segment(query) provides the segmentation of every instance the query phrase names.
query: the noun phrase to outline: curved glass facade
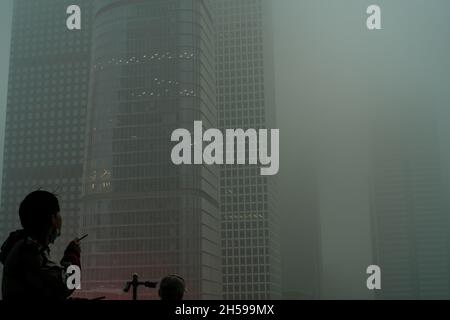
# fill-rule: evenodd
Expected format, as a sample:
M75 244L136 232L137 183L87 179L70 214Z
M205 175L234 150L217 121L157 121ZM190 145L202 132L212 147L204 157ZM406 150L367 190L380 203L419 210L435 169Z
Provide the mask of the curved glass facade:
M84 210L81 216L81 228L89 235L84 245L84 287L98 291L122 288L135 272L144 280L157 281L166 274L177 273L186 279L189 298L219 298L221 290L220 223L218 208L218 173L215 167L189 166L178 167L172 164L170 156L173 145L170 141L171 132L178 128L192 128L194 120L202 120L206 127L217 127L217 115L215 100L214 35L208 2L199 0L189 1L144 0L140 1L98 0L94 2L92 46L92 62L88 112L87 146L84 175Z

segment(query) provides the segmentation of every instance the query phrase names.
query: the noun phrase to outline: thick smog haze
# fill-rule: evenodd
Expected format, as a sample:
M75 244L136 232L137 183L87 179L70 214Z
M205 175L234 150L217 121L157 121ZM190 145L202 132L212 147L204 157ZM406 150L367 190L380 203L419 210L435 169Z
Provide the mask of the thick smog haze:
M369 149L369 122L373 110L379 107L389 108L417 106L425 110L437 107L446 114L439 118L441 125L440 145L442 149L441 160L444 168L449 165L448 147L449 107L449 44L450 26L448 13L450 8L448 1L375 1L382 9L382 31L367 31L365 24L365 10L373 1L307 1L285 0L274 3L275 48L278 119L281 135L280 192L284 218L284 292L295 292L307 297L338 298L369 298L373 295L366 289L366 266L376 263L371 242L369 183L369 162L371 157ZM413 136L406 140L414 146Z
M277 184L278 208L281 219L282 297L289 299L356 299L449 297L441 283L450 284L447 274L450 269L449 234L450 134L450 3L446 0L421 1L353 0L339 1L317 0L272 0L272 15L274 47L276 126L280 131L280 162ZM0 157L2 159L5 122L12 1L1 1L0 8ZM382 277L386 293L368 290L366 268L371 265L378 265L387 272L386 278ZM366 28L367 7L376 3L382 11L382 29L370 31ZM389 281L401 284L391 288ZM405 270L404 278L398 270ZM61 28L67 27L62 19Z

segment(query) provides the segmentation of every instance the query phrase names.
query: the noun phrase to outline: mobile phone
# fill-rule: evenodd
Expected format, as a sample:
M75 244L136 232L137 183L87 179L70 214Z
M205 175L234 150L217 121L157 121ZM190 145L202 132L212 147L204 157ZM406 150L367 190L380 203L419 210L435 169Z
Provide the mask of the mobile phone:
M89 234L85 234L85 235L79 238L78 237L78 241L80 241L87 237L88 235Z

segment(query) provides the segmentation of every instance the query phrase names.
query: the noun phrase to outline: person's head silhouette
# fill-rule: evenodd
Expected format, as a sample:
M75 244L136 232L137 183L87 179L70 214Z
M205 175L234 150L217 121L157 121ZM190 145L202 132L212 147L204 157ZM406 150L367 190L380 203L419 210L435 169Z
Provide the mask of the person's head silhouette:
M177 275L168 275L161 280L159 288L159 295L161 300L172 301L178 301L183 299L184 294L186 290L185 286L185 282L183 278Z
M27 195L21 203L19 209L19 215L22 226L27 235L42 244L47 245L54 242L61 230L62 220L60 213L60 209L59 202L55 194L47 191L39 190Z
M70 242L64 251L64 255L59 264L51 260L49 244L53 243L61 231L62 219L60 215L60 209L59 202L55 194L46 191L38 190L27 195L20 204L19 215L23 229L12 232L0 248L0 262L4 265L2 281L2 294L4 300L12 300L23 301L29 299L37 300L60 301L66 300L73 292L66 284L65 274L69 266L81 266L79 238L77 238Z

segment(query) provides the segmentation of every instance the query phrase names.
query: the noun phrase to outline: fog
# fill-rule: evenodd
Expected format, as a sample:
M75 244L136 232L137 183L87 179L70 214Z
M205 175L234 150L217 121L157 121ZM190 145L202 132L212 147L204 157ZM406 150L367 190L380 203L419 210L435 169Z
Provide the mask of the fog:
M366 267L376 263L387 270L388 297L420 298L428 297L425 289L408 289L411 282L425 283L427 277L438 277L438 283L448 281L440 276L450 269L450 250L444 251L444 258L436 248L449 245L447 228L449 224L450 138L450 3L446 0L421 1L353 0L338 1L318 0L273 0L273 14L277 126L280 130L279 212L281 220L283 297L298 299L373 299L377 295L366 287ZM387 171L389 165L393 176L402 175L402 185L408 192L391 192L391 196L407 199L404 211L407 218L416 221L398 247L394 245L388 255L385 250L391 247L388 239L384 242L382 226L390 225L381 195L385 186L390 187L391 182L382 179L378 173ZM2 1L0 7L0 159L2 159L6 102L11 9L10 2ZM401 264L397 258L406 248L415 254L406 262L417 267L414 272L405 271L408 280L401 290L390 286L389 280L395 282L396 266ZM369 31L366 27L366 8L375 2L382 8L382 31ZM432 167L432 179L425 175L423 185L416 181L415 170ZM391 233L400 233L409 228L401 224L396 230L393 221ZM447 297L434 292L431 284L430 296ZM436 231L442 241L435 240ZM437 196L439 203L431 203ZM423 198L433 192L433 197Z
M374 120L373 112L383 107L387 109L402 106L407 108L418 102L419 107L411 110L439 108L441 113L449 109L449 44L450 26L448 21L450 5L445 1L375 1L382 9L382 30L371 32L365 28L365 10L373 1L308 1L282 0L274 5L278 124L281 129L282 145L280 178L282 182L281 192L284 211L284 290L307 296L327 298L372 298L365 282L367 266L375 262L371 238L369 160L377 155L369 152L369 122ZM448 129L448 112L440 118L440 140L442 173L448 165ZM404 141L414 146L415 137L411 136ZM403 122L397 126L409 125Z

